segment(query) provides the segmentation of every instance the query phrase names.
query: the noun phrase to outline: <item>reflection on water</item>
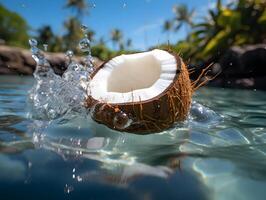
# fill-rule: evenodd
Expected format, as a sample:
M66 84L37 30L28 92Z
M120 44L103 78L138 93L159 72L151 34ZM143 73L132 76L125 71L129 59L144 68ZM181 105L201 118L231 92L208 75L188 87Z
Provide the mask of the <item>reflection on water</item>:
M28 198L38 198L71 199L88 197L96 199L105 198L118 199L174 199L178 197L198 199L253 199L264 199L266 180L266 94L259 91L245 91L203 88L195 95L189 119L184 123L161 133L143 136L116 132L94 122L86 115L70 113L63 117L52 121L31 120L27 118L27 111L25 107L26 92L31 86L33 81L29 78L11 77L0 77L0 189L0 193L10 198L18 198L11 188L17 187L16 191L22 193ZM48 193L42 190L44 187L52 192Z

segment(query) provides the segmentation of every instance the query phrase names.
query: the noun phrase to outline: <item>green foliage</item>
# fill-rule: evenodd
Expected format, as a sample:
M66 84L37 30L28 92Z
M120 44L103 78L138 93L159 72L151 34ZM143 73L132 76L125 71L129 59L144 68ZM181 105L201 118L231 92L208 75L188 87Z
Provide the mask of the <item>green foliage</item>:
M63 37L64 43L65 43L65 47L62 48L66 50L69 49L70 49L76 52L78 51L77 46L78 43L81 37L82 39L83 35L83 34L80 27L81 27L81 23L80 22L77 18L73 17L70 17L64 24L64 28L65 28L67 32L66 33Z
M113 48L115 48L115 46L118 46L120 50L123 49L123 45L122 42L123 36L122 32L118 29L113 29L110 34L111 36L111 40L113 43Z
M261 43L266 41L266 0L238 0L227 5L222 5L221 0L217 0L216 7L208 11L208 16L199 23L194 23L192 27L192 31L188 34L186 39L177 43L174 47L176 49L182 53L184 57L194 63L214 58L219 53L221 54L233 45L239 45Z
M84 15L88 13L88 10L89 8L85 0L67 0L65 7L68 8L70 8L76 11L76 17L80 18Z
M187 32L193 25L193 18L195 10L194 9L190 10L189 9L185 4L181 4L179 5L175 5L173 6L174 18L170 21L175 31L181 30L179 29L184 26L185 27Z
M6 44L24 47L28 44L27 43L29 37L27 32L29 28L26 22L21 16L16 13L10 11L1 5L0 6L0 39L5 40Z
M112 51L106 47L106 46L102 44L97 44L99 45L92 46L91 52L92 50L92 55L93 55L104 61L110 59L113 55L113 51Z

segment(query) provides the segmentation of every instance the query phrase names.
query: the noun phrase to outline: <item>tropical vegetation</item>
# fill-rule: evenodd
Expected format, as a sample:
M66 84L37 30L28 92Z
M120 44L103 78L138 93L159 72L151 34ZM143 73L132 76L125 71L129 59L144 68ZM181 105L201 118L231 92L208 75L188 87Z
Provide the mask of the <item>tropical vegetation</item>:
M207 16L197 22L193 22L191 18L193 15L194 11L188 11L187 7L183 5L180 5L175 8L175 16L170 21L178 25L177 28L183 24L188 25L191 29L189 33L185 39L180 41L170 47L182 54L185 58L190 60L190 62L198 63L204 61L214 61L228 49L232 46L237 45L239 46L249 44L266 43L266 0L237 0L227 4L223 5L221 0L217 0L215 8L208 10ZM179 29L174 28L171 30L174 32ZM176 14L180 12L181 10L183 14Z
M241 45L261 43L266 43L266 0L239 0L231 1L227 4L223 4L221 0L216 0L216 7L206 11L206 15L198 17L198 13L196 9L192 9L185 5L179 4L173 6L173 17L166 20L162 27L163 33L167 34L167 41L160 46L163 48L170 48L182 54L185 59L195 64L210 62L214 61L229 48L234 45L242 46ZM67 0L63 8L71 10L73 15L65 19L63 26L64 28L63 35L56 34L49 25L43 26L36 30L34 36L43 44L49 44L48 50L53 52L64 51L71 49L76 53L80 53L77 47L78 40L84 36L80 28L82 19L84 16L89 14L90 10L94 5L90 5L86 0ZM92 54L101 59L105 60L118 54L132 51L132 40L129 38L125 38L123 32L119 29L114 27L109 34L96 40L96 32L89 28L87 32L87 37L91 42ZM25 20L17 14L8 10L0 4L0 39L9 45L28 47L27 41L30 36L29 33L30 28ZM186 38L175 43L169 44L170 36L177 34L181 29L186 31ZM106 44L110 42L112 49Z

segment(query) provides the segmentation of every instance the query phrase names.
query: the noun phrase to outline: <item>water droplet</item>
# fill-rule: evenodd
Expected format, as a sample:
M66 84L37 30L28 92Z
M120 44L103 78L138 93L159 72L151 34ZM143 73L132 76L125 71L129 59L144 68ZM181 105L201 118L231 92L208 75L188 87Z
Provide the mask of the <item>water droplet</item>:
M40 48L39 50L36 46L32 46L31 49L32 54L34 55L38 55L40 52Z
M28 168L31 168L32 167L32 163L30 162L28 162Z
M65 54L68 58L72 58L74 55L73 51L72 50L68 50Z
M48 44L44 44L43 43L44 51L47 51L48 49Z
M86 38L82 38L84 39L81 39L79 43L79 47L81 50L81 51L85 52L89 52L90 50L90 40Z
M74 187L70 185L67 185L66 183L64 190L64 192L68 194L74 190Z
M48 115L50 119L55 119L57 117L58 113L53 109L48 109Z
M29 43L31 47L39 45L38 44L38 43L36 39L32 38L30 40L29 38Z
M84 34L86 34L88 30L88 26L87 26L83 24L82 23L81 27L80 27Z
M67 65L70 65L72 63L72 59L74 55L73 51L72 50L68 50L67 52L66 50L65 56L67 57L68 61L67 60Z
M114 127L121 130L125 129L131 125L132 121L128 116L127 114L121 111L117 113L116 112L113 122Z
M123 6L124 9L127 5L124 1Z
M77 181L80 182L82 181L82 178L79 176L77 176Z

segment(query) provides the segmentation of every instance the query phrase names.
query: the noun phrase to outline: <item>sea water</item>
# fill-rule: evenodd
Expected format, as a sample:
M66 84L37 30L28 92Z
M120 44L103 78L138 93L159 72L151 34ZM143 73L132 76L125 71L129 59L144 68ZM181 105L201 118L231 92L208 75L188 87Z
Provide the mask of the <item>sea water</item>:
M81 26L85 36L79 42L79 49L86 54L83 65L73 60L74 53L70 50L66 52L67 70L60 76L55 74L45 57L46 43L43 52L38 46L38 42L33 39L29 40L33 57L36 62L36 69L34 73L34 78L14 76L0 76L0 195L6 199L115 199L264 199L266 184L266 92L256 91L204 88L195 93L188 118L185 122L177 124L172 128L159 133L147 135L136 135L123 132L117 132L95 122L91 118L93 110L85 109L84 102L90 92L90 80L89 76L94 70L89 41L86 34L87 26ZM125 113L117 113L127 121L120 129L126 128L133 120Z
M209 88L205 87L197 91L193 97L193 102L189 118L186 123L160 133L143 136L113 131L92 121L89 114L75 110L67 112L62 116L51 119L43 118L36 119L29 117L29 108L25 107L28 97L28 92L36 82L31 77L13 76L0 76L0 195L6 199L119 199L217 199L264 199L266 184L266 92L256 91Z

